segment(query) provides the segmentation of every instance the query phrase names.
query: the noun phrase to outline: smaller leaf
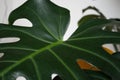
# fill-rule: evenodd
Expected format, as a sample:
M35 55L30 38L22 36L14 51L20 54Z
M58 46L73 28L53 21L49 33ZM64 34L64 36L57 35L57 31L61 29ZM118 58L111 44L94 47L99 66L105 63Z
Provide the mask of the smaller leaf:
M83 13L85 13L85 11L90 10L90 9L96 11L99 15L100 18L106 19L106 18L102 12L100 12L100 10L95 7L91 6L86 7L88 8L83 9Z

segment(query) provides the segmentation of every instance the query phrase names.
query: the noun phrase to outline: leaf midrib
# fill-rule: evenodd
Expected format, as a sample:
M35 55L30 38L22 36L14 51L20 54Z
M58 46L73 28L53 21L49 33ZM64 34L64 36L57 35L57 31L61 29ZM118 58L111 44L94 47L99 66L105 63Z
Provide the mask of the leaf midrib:
M59 30L58 31L60 40L64 39L63 38L61 32L60 34L61 30L61 28L60 30L62 22L62 18L60 9L58 9L59 13L60 13L59 20L59 28L58 26Z
M28 7L25 8L32 11L35 16L36 14L36 19L37 17L39 21L43 26L50 35L56 39L59 40L47 27L40 17L40 16L37 15L36 12Z
M54 47L63 43L63 41L57 41L59 42L55 42L45 47L39 49L35 52L34 52L27 56L22 59L16 63L12 65L4 70L2 70L4 71L0 73L0 76L3 76L4 75L11 70L25 61L34 57L38 54L39 54L44 51L52 48L53 47Z

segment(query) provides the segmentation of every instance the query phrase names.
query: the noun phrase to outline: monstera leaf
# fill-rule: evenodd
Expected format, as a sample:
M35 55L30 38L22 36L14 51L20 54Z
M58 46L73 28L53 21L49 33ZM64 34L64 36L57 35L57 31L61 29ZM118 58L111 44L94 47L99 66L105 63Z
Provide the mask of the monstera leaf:
M27 80L51 80L51 75L55 73L59 75L59 77L63 80L90 80L94 79L101 80L120 80L120 66L119 59L114 57L103 50L102 46L103 44L112 43L120 43L120 33L103 30L104 26L117 24L119 25L120 22L115 20L99 19L95 19L91 18L87 19L87 16L86 16L82 18L82 22L74 33L68 40L64 41L63 37L68 27L69 19L70 18L69 11L54 4L48 0L29 0L20 7L16 9L10 14L9 19L9 24L0 24L0 38L18 38L21 40L11 43L0 43L0 53L4 53L4 54L0 59L0 80L16 80L20 76L24 77ZM102 73L106 75L106 77L99 73L95 75L92 71L87 71L80 69L78 63L77 65L77 61L81 59L84 60L95 66L100 69ZM20 18L25 18L29 20L34 25L31 27L16 26L12 24L18 19L22 19ZM103 78L94 77L99 75L101 76L98 76ZM90 73L92 72L92 76Z

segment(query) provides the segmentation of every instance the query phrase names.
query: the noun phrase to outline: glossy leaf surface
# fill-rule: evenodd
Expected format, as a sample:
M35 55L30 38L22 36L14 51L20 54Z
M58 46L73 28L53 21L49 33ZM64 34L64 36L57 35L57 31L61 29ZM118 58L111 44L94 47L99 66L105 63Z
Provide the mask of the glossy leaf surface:
M120 80L120 66L119 59L113 57L107 53L102 49L102 45L108 43L120 43L120 33L107 31L101 29L107 25L119 24L119 21L102 19L87 19L86 20L87 16L86 16L81 19L86 19L81 23L78 28L74 33L67 41L63 41L63 37L68 27L69 19L70 18L69 11L54 4L48 0L29 0L20 7L16 9L10 14L9 19L9 24L0 24L0 38L12 37L16 37L21 39L20 40L16 42L12 43L0 43L0 53L4 53L3 57L1 58L0 59L0 80L15 80L20 76L24 77L27 80L51 80L51 75L55 73L58 74L61 79L66 80L90 80L92 79L87 72L81 69L80 69L77 63L78 58L79 59L83 59L99 68L102 72L111 77L111 79L116 80ZM27 27L16 26L12 25L16 20L22 18L26 18L32 22L33 26L29 28Z

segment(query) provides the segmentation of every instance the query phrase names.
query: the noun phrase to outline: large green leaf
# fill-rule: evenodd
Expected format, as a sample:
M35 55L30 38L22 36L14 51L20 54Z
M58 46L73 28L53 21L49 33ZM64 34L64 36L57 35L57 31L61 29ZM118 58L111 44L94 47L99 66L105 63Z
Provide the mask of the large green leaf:
M0 59L0 80L15 80L20 76L24 77L28 80L51 80L51 75L54 73L58 74L61 79L66 80L89 80L93 79L87 72L79 68L77 61L79 59L83 59L94 65L99 68L102 72L108 76L113 80L120 80L120 66L119 59L116 58L108 54L102 49L102 45L104 44L111 43L120 43L120 33L107 31L103 30L103 28L107 25L111 25L118 24L119 26L120 21L101 19L87 19L86 20L87 16L83 17L82 22L74 33L67 41L63 41L63 37L65 33L68 26L70 16L69 15L69 11L54 4L48 0L29 0L20 7L16 9L10 14L9 19L9 24L0 24L0 38L13 37L21 38L19 39L21 40L13 43L1 43L0 46L0 53L4 53L3 57L1 58ZM12 25L16 20L22 18L26 18L32 22L33 26L29 28L27 27L16 26ZM106 77L103 79L108 80Z

